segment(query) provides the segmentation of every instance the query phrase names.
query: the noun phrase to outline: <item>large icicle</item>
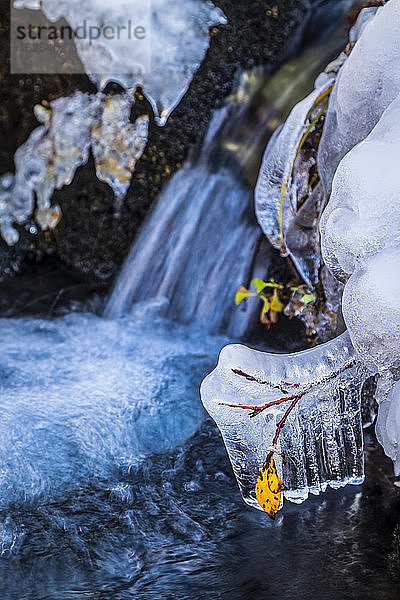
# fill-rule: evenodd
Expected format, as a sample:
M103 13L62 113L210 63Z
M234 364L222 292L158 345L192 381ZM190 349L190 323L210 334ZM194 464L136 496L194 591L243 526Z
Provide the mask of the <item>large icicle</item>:
M297 163L301 162L300 150L302 142L319 117L333 84L334 78L328 78L306 98L295 106L283 127L276 132L267 146L255 192L255 206L257 219L263 231L271 243L285 255L290 255L306 283L314 283L318 280L319 257L320 252L318 236L306 235L305 230L316 231L315 222L322 210L324 197L318 184L313 191L310 186L309 174L316 161L314 156L308 156L301 168ZM309 196L305 206L300 206L304 196ZM299 212L307 212L306 219L302 214L299 218ZM302 222L303 226L299 228L298 221Z
M261 508L255 496L257 478L276 436L279 424L288 409L292 407L277 439L276 448L285 460L276 459L279 474L286 488L283 496L294 502L303 502L310 493L319 494L329 486L336 488L350 483L359 485L363 480L363 451L360 391L369 372L358 362L348 334L344 333L340 337L313 349L289 355L264 353L239 345L227 346L222 350L217 368L202 382L201 393L203 404L221 430L244 500L256 508Z

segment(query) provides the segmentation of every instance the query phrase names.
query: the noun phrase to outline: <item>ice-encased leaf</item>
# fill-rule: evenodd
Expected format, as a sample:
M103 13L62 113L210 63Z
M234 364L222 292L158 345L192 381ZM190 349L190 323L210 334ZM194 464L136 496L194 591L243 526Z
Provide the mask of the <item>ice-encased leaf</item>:
M256 489L255 489L257 501L262 509L273 519L274 519L282 504L282 491L284 487L282 480L279 478L273 456L273 452L270 452L265 463L261 469L257 479Z
M125 28L126 35L121 34L118 39L107 39L103 36L93 39L86 35L74 38L78 54L88 74L101 90L111 81L120 83L127 91L133 91L138 86L142 86L145 94L151 103L158 123L164 125L173 109L184 95L195 72L200 65L209 45L209 28L227 22L223 12L209 0L176 0L172 2L165 0L115 0L111 3L106 3L102 0L45 0L35 3L21 0L14 3L15 8L40 8L52 23L63 17L74 30L86 24L86 32L92 27L102 27ZM137 25L145 29L144 39L135 39L134 35L128 36L128 26L133 31Z
M294 169L296 162L299 158L299 149L316 113L318 114L318 107L332 87L333 79L328 78L307 97L295 106L284 125L271 139L265 152L255 193L255 206L257 219L263 231L271 243L284 254L291 256L304 279L308 283L315 282L319 264L319 239L309 239L307 234L312 228L308 222L311 218L311 226L319 216L324 194L318 185L309 195L308 201L300 209L300 201L305 189L309 186L308 174L310 170L310 164L301 165ZM296 248L298 240L300 248ZM305 228L303 222L307 221Z
M222 350L217 368L202 382L201 393L203 404L220 429L244 500L256 508L260 508L255 493L257 478L273 443L278 424L288 409L294 395L301 396L289 415L278 437L277 450L284 455L284 462L276 456L277 471L285 486L284 497L294 502L303 502L310 493L318 494L330 486L334 488L350 483L359 484L363 479L363 464L360 398L361 387L368 373L358 361L349 337L346 333L339 337L313 349L289 355L264 353L238 345L227 346ZM232 406L237 405L262 407L283 397L289 398L286 402L282 402L255 414L252 409Z

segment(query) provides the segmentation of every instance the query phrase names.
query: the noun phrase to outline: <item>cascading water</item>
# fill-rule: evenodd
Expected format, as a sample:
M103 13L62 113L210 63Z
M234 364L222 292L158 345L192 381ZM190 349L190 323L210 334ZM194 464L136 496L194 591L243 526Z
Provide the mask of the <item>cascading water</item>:
M224 330L233 335L243 335L247 328L248 314L235 310L234 301L235 292L242 283L249 279L251 266L260 232L254 217L252 191L238 168L229 158L226 142L232 128L239 126L248 109L233 103L216 112L199 155L193 158L174 176L135 242L105 310L105 316L113 318L125 313L138 301L153 299L161 301L158 309L164 316L187 323L194 322L211 332Z

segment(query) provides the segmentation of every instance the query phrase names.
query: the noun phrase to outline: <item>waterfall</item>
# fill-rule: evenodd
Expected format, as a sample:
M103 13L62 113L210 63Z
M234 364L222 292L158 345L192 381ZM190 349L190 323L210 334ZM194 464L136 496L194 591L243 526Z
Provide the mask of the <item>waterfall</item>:
M161 309L166 317L189 323L195 321L209 331L229 330L232 334L240 335L245 332L249 315L235 309L234 300L236 289L248 279L260 231L254 218L251 188L229 153L226 142L229 129L243 116L243 107L232 101L215 113L200 153L190 158L187 165L173 177L140 232L125 263L105 311L106 317L115 317L127 312L134 303L152 298L161 301Z

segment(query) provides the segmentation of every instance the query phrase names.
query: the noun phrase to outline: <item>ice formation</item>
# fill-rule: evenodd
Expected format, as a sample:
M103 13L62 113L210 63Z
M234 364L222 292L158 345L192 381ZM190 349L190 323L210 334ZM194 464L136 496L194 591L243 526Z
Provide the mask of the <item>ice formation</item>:
M256 215L261 228L272 244L284 254L291 257L306 283L316 283L320 264L319 255L319 240L316 231L315 223L323 207L324 195L320 183L311 190L309 176L312 167L316 162L316 157L309 154L302 160L305 164L300 167L296 165L302 158L298 149L311 124L318 116L335 79L328 78L306 98L295 106L283 127L276 132L267 146L255 192L255 201ZM307 196L305 203L301 205L302 199Z
M118 82L128 91L133 92L137 86L142 86L145 94L151 103L158 123L163 125L186 91L194 73L200 65L209 45L209 28L227 22L223 13L209 0L176 0L172 2L164 0L115 0L108 4L100 0L91 0L84 2L80 0L15 0L14 7L41 10L52 23L63 17L74 30L85 22L88 30L93 27L128 27L128 18L133 26L140 26L145 30L144 39L129 39L121 35L119 39L107 39L103 35L99 39L83 38L74 38L78 54L88 74L101 91L109 81Z
M330 270L340 279L347 282L343 298L343 314L353 342L360 356L373 370L380 371L397 366L400 349L400 314L397 300L400 289L398 260L399 250L400 210L398 200L399 186L396 167L400 150L400 44L393 28L400 28L400 0L390 0L368 24L345 65L337 84L339 90L331 99L330 114L336 114L339 130L348 132L343 137L347 149L353 146L340 162L333 179L331 198L321 220L322 249L325 261ZM330 141L328 135L324 142L327 153L330 148L342 152L342 143L338 147L335 135ZM349 95L342 98L341 92L344 82ZM359 47L365 52L361 69ZM362 142L354 146L354 139ZM350 77L353 83L349 90Z
M341 161L334 176L330 201L321 221L322 248L326 264L337 277L347 282L343 298L343 311L346 323L356 349L366 362L379 371L394 365L399 361L400 341L400 315L398 307L399 275L398 269L400 216L398 197L399 186L397 174L397 164L400 148L400 97L396 96L386 110L382 110L382 99L395 90L400 91L400 70L398 86L395 72L392 79L383 79L379 94L368 88L360 91L364 98L364 104L373 115L369 120L361 119L361 124L371 130L362 142L353 148ZM388 50L388 62L379 68L386 73L391 67L392 46L398 50L400 60L400 46L397 39L386 38L384 25L387 20L392 23L397 15L397 24L400 28L400 1L392 0L382 8L361 37L372 35L374 22L378 19L380 41ZM346 64L347 69L354 68L353 77L356 82L357 61L352 62L353 52ZM356 114L358 107L353 105L351 109ZM332 101L335 107L337 100L333 96ZM375 124L377 113L381 119ZM382 15L387 15L386 20L382 21ZM397 8L397 14L393 14L393 8Z
M60 207L50 204L53 191L71 183L77 168L88 161L90 148L93 152L98 177L108 183L113 189L117 199L121 199L127 191L136 162L143 152L147 142L148 116L139 117L134 124L130 122L131 99L126 95L105 96L102 92L95 95L76 92L72 97L55 99L48 107L39 104L35 108L35 114L41 125L32 132L28 139L17 151L14 158L16 175L7 174L0 177L0 229L2 237L10 245L17 243L19 235L12 223L24 223L34 212L35 220L42 229L54 228L61 217Z
M96 172L99 179L108 183L113 190L118 202L125 196L131 181L131 177L137 162L142 155L146 145L148 136L148 115L139 116L134 123L130 122L131 103L125 94L108 97L102 97L102 111L101 118L95 120L91 130L91 145L96 167Z
M318 285L324 292L324 299L318 303L318 309L314 303L305 305L295 297L284 310L288 316L300 316L309 335L316 335L319 341L325 341L331 338L336 328L343 286L328 271L321 260L320 238L318 230L319 218L328 198L319 175L317 155L330 95L339 72L347 58L347 54L343 52L316 78L314 90L294 107L284 125L275 132L266 148L255 192L255 206L257 219L264 233L275 248L285 256L289 256L301 278L313 294ZM356 24L349 34L353 43L357 40L366 24L374 16L376 9L363 9Z
M204 405L221 430L244 500L256 508L261 509L254 495L257 477L269 451L276 447L278 472L286 488L283 496L294 502L303 502L310 493L317 494L326 490L328 485L335 488L351 483L358 484L363 481L363 460L360 391L368 372L357 359L348 334L344 333L334 340L310 350L291 355L268 354L237 345L227 346L222 350L217 368L203 382L201 392ZM278 436L279 424L291 406L287 419ZM264 410L259 410L266 405L270 405Z
M278 129L267 146L264 156L255 192L255 206L257 219L264 233L272 244L285 255L290 256L303 280L309 284L316 284L321 263L320 258L320 242L317 228L320 216L326 202L326 194L322 183L317 176L325 164L321 157L321 146L326 145L326 130L332 128L332 101L328 102L331 94L335 98L347 58L346 52L342 52L337 59L328 64L324 72L319 75L315 83L315 89L303 100L295 106L282 128ZM350 31L350 44L355 44L365 27L375 14L377 9L373 7L362 10L356 24ZM305 143L310 135L318 139L313 141L311 145ZM319 145L318 170L317 172L317 151ZM321 126L327 112L326 125ZM318 140L323 131L320 145ZM330 147L327 151L330 160Z
M398 450L400 439L397 371L400 354L400 313L398 301L400 289L400 239L399 184L397 174L397 164L400 153L400 47L398 39L400 23L400 0L390 0L365 28L338 80L336 93L332 96L320 156L327 187L337 162L341 159L333 178L331 199L321 221L321 232L323 253L326 264L337 277L347 282L343 293L343 315L353 343L360 358L373 370L381 374L387 385L381 387L378 397L380 405L376 429L378 437L388 455L394 460L396 473L400 473ZM386 383L392 376L392 387Z
M298 234L290 245L286 236L297 216L298 200L308 183L309 167L303 173L300 152L305 133L317 125L318 97L328 93L333 84L317 161L325 193L333 192L320 224L323 258L331 273L346 284L343 293L343 312L348 331L338 338L307 352L281 356L260 353L236 345L223 349L217 369L205 380L202 389L203 402L221 430L245 501L259 508L255 496L255 483L268 451L283 453L284 462L278 463L279 475L288 489L283 494L293 501L301 501L311 492L321 492L328 483L333 486L362 480L362 440L360 420L360 389L368 374L380 372L381 379L378 389L379 413L376 432L386 452L394 461L396 474L400 474L400 407L399 400L400 312L398 300L400 293L400 218L397 164L400 153L400 45L398 39L400 24L400 0L390 0L384 7L364 9L350 35L349 56L342 54L336 62L340 74L326 72L317 79L315 92L294 108L285 126L275 135L266 152L256 192L257 216L264 231L275 246L291 256L303 277L312 276ZM308 201L314 196L308 189ZM280 430L279 419L285 425Z
M346 153L369 134L380 118L383 112L396 97L400 90L400 46L399 42L400 8L399 0L390 0L386 5L378 9L374 8L364 9L355 32L359 38L339 74L329 105L319 151L318 162L320 174L328 192L330 192L333 178L339 163ZM350 44L354 44L353 37Z
M106 7L101 0L93 0L83 3L79 0L15 0L14 9L41 10L52 23L64 18L75 32L80 28L113 28L117 31L140 24L146 39L134 39L122 35L112 39L107 35L97 37L83 36L81 31L74 38L78 53L88 74L98 87L100 92L92 96L78 92L71 97L55 100L48 109L42 106L36 106L36 115L42 126L36 129L15 154L16 175L5 174L0 179L0 234L9 245L14 245L20 236L13 224L24 222L33 214L36 194L37 200L36 221L42 229L54 228L61 217L60 206L50 206L53 191L71 183L76 169L87 162L90 148L94 154L97 176L113 188L116 198L116 214L129 185L136 162L142 154L147 141L148 116L139 117L132 125L129 119L134 90L140 85L153 107L156 120L159 125L164 125L169 115L186 91L194 73L201 63L209 44L208 30L212 26L227 22L225 16L211 1L189 0L171 3L161 0L119 0ZM100 91L111 81L120 83L127 91L123 95L106 97Z

